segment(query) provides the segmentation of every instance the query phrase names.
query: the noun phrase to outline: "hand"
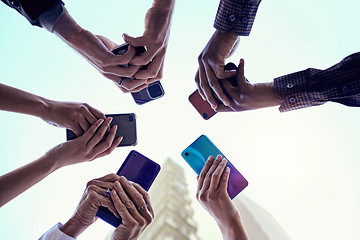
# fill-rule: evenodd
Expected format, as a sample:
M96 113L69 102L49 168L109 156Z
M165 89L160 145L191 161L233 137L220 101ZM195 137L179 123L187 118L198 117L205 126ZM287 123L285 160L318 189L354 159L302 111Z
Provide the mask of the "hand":
M223 32L216 30L215 32L201 53L198 58L199 68L196 74L195 79L199 92L203 99L208 101L215 111L217 107L217 103L215 97L221 100L224 105L227 106L230 104L230 100L228 98L224 93L219 83L219 79L223 79L232 76L237 72L233 71L225 71L224 68L225 64L225 60L230 57L237 47L239 42L239 38L236 34L231 31Z
M102 119L97 120L82 136L75 139L60 144L56 146L47 152L45 156L54 162L54 166L57 168L64 166L93 160L109 154L116 148L121 141L122 137L115 138L116 131L117 127L116 125L112 126L108 135L102 142L102 140L113 118L107 118L105 121Z
M81 136L85 132L99 119L106 119L105 115L101 112L85 103L65 102L46 100L47 111L41 117L44 121L50 124L58 127L62 127L70 129L74 132L76 136Z
M152 221L154 217L154 214L148 193L139 185L135 183L129 181L124 177L120 177L119 181L115 182L114 187L110 195L115 207L115 208L122 219L122 223L118 226L112 234L111 239L114 240L128 240L137 239L145 229Z
M135 47L140 46L145 46L148 50L144 53L134 57L130 62L131 65L144 66L148 64L147 68L137 72L134 76L137 80L131 82L137 82L137 88L133 90L129 89L130 91L135 92L140 90L153 82L160 80L163 75L163 66L170 33L171 20L174 4L174 0L154 0L152 7L147 12L145 18L145 30L142 36L135 38L123 33L123 37L126 42ZM131 80L126 79L123 84L125 84ZM147 81L138 81L142 79Z
M222 233L224 239L248 239L245 231L242 225L239 213L235 206L232 202L227 192L227 189L230 172L229 168L225 168L227 160L220 155L218 155L215 160L212 156L209 156L198 178L198 185L196 197L205 210L215 219Z
M222 85L225 91L231 99L230 105L228 107L223 105L219 105L217 109L218 112L231 111L243 111L275 106L279 105L283 102L282 98L275 94L274 87L272 82L251 84L246 78L244 72L244 61L242 58L238 67L237 74L237 82L236 86L235 86L225 79L222 80Z
M110 198L105 195L107 189L114 189L114 182L119 180L119 176L115 174L110 174L101 178L95 179L88 182L87 187L79 203L73 216L69 220L69 221L62 226L60 230L69 236L76 238L88 227L92 224L97 220L96 214L100 206L108 208L115 216L119 217L113 203Z
M53 32L92 64L102 75L118 84L121 77L131 77L139 70L139 66L134 66L122 67L118 65L127 65L135 55L135 49L131 47L128 50L124 55L116 55L110 52L117 44L102 36L97 36L86 30L80 27L68 12L64 12L54 26Z

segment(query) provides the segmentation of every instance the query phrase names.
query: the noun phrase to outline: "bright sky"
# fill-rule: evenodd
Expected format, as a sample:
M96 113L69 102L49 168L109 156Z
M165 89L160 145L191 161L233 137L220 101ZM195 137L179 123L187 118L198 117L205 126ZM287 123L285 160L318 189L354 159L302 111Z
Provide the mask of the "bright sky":
M197 69L197 57L214 31L212 26L218 4L217 0L184 0L176 3L170 40L165 65L163 84L166 94L163 98L142 106L137 106L129 95L125 95L111 82L103 77L89 64L59 39L45 30L30 26L25 19L7 6L0 4L1 28L0 49L1 82L44 97L56 100L86 102L107 114L133 112L137 114L139 144L134 148L118 148L111 155L95 161L61 169L0 209L0 233L3 239L36 239L58 222L66 222L73 213L89 180L117 171L130 150L134 149L160 163L169 155L186 169L200 234L203 239L219 239L219 232L211 219L201 209L195 198L196 176L180 156L181 151L201 134L206 134L249 181L249 186L242 192L270 212L290 236L294 240L313 239L360 239L360 192L359 109L346 107L339 104L328 103L322 106L285 113L281 113L275 108L239 113L222 113L207 121L203 120L187 101L187 97L195 90L194 76ZM350 54L359 51L360 34L358 29L360 2L353 0L344 2L332 0L300 1L266 0L261 3L252 33L249 37L242 37L238 50L230 60L236 63L243 57L246 63L246 76L252 82L267 82L278 76L312 67L323 69L331 66ZM36 118L19 114L0 112L0 145L1 161L0 174L6 173L39 157L51 148L65 140L65 130L53 127ZM70 1L66 2L68 10L80 25L94 33L104 35L116 42L123 43L121 36L124 32L134 36L142 35L144 15L151 4L151 0L123 1L110 0L105 2L98 1ZM101 239L112 227L99 220L78 239Z

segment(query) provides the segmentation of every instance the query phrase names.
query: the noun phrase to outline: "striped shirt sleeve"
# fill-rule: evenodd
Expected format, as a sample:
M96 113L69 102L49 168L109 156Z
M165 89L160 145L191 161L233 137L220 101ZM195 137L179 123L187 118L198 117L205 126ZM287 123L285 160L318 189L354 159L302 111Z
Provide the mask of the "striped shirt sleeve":
M254 22L258 7L261 1L262 0L220 0L219 6L217 12L214 24L215 28L220 31L224 31L233 30L237 35L244 36L249 36L252 26Z
M313 69L313 68L279 77L274 79L275 93L284 99L284 100L279 109L282 112L294 110L314 106L321 105L329 101L340 103L347 106L353 106L360 107L360 52L351 55L345 58L339 63L325 70Z

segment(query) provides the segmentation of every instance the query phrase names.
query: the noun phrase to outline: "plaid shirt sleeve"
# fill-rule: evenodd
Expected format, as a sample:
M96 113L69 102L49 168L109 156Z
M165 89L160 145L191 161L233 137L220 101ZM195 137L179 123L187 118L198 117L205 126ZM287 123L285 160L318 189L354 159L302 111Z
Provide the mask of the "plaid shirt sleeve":
M220 0L219 6L217 12L214 24L215 28L220 31L224 31L233 30L237 35L244 36L249 36L253 23L255 19L256 13L261 0Z
M279 77L274 79L275 93L284 99L284 100L279 109L282 112L304 108L323 104L329 101L340 103L347 106L353 106L360 107L360 52L351 55L345 58L339 63L325 70L321 70L310 68L306 70Z

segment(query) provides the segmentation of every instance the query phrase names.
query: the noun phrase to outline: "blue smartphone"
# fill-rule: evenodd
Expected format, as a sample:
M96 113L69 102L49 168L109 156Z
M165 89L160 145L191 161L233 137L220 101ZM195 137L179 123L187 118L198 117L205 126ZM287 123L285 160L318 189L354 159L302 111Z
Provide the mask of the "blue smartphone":
M124 176L129 180L139 184L141 187L147 191L151 188L150 187L157 176L160 170L160 165L148 158L133 149L128 155L118 171L117 175ZM97 216L110 224L116 228L121 224L122 220L116 217L111 211L104 207L100 207L96 215Z
M136 104L141 105L143 104L162 97L163 95L164 97L165 92L159 80L155 82L151 83L145 88L138 92L131 93L132 96ZM122 55L126 53L128 49L129 45L128 43L124 43L124 44L118 46L113 49L112 52L113 53L117 55ZM146 48L143 46L137 46L139 47L135 47L136 55L142 54L142 53L146 52ZM146 66L142 66L141 69L147 69L147 64ZM124 65L120 65L123 66L127 67L130 65L126 64ZM131 80L132 80L136 79L132 77Z
M117 130L115 135L115 139L116 138L122 135L123 139L117 147L126 146L133 146L137 145L138 142L137 137L136 118L136 114L134 113L130 113L126 114L107 114L106 117L112 117L113 119L111 123L110 122L110 127L114 126L112 125L117 125ZM68 129L67 128L66 133L67 141L74 139L77 137L74 132Z
M182 156L185 160L196 173L199 176L207 160L210 155L215 158L218 154L226 158L221 152L210 140L207 136L202 135L198 138L189 146L181 153ZM229 160L228 161L226 167L230 167L230 173L228 186L227 190L230 198L232 199L242 191L248 184L248 182L237 169L233 166Z

